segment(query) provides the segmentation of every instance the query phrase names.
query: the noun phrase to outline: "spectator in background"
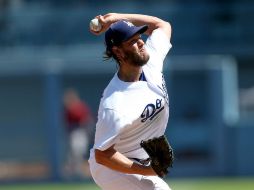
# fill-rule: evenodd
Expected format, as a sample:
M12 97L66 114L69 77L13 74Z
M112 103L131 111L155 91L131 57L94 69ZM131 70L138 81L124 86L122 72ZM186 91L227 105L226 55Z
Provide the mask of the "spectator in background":
M86 160L88 152L89 146L89 132L94 122L91 112L88 106L85 102L81 100L78 93L73 89L67 89L64 93L64 99L63 97L64 105L64 109L66 124L66 130L68 135L69 145L69 152L68 159L67 168L68 175L79 177L82 178L90 174L89 173L88 165Z

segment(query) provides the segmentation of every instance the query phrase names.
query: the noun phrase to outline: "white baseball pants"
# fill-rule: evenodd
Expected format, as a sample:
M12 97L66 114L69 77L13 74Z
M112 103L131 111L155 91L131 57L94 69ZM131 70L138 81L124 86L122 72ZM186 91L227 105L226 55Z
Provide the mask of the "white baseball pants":
M156 176L145 176L134 174L126 174L115 171L112 170L104 166L99 164L93 159L91 159L90 161L89 159L90 170L93 178L97 185L103 190L171 190L165 181L164 181L160 178Z

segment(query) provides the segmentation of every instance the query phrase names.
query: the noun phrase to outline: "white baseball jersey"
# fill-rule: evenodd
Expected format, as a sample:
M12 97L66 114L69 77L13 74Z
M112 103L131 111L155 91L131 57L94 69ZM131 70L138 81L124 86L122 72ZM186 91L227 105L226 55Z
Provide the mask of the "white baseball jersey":
M162 135L165 131L167 125L169 113L168 101L168 97L162 72L163 66L163 62L170 48L172 47L169 39L163 31L159 29L153 31L152 35L148 37L145 46L150 56L150 58L146 65L143 66L143 71L146 81L128 82L121 81L118 77L116 73L104 91L100 104L98 114L98 120L96 125L96 129L94 146L91 150L90 159L94 158L94 149L105 150L113 145L115 149L124 155L129 158L135 158L144 159L149 157L144 150L140 147L141 140L145 140Z

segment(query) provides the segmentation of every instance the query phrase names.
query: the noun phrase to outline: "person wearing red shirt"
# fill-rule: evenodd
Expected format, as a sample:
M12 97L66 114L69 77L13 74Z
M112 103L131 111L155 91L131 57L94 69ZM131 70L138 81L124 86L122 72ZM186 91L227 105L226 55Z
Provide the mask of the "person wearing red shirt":
M90 109L86 103L80 99L79 94L73 89L67 89L64 94L64 99L63 97L64 105L64 111L66 123L66 130L68 135L69 143L69 148L68 163L67 167L69 175L73 175L78 177L82 177L87 176L87 169L83 170L83 168L88 151L89 143L89 137L88 133L93 122L93 118Z

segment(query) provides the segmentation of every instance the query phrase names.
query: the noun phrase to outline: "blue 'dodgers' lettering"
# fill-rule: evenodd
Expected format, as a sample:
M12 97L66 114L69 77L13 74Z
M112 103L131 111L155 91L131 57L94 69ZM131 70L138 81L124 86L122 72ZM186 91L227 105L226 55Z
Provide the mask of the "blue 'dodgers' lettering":
M162 108L162 99L156 99L156 100L155 104L148 104L144 109L141 115L142 120L141 121L141 122L145 122L147 119L151 120L160 112L164 109L164 105Z

